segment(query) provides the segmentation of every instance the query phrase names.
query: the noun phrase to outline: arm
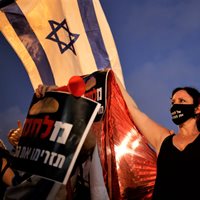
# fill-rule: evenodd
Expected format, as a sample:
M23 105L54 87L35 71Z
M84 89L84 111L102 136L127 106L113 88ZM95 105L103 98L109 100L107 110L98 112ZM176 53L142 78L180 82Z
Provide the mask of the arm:
M7 185L10 186L12 185L12 182L15 175L12 169L9 167L6 169L5 166L6 168L7 162L8 161L4 158L2 158L2 164L1 173L4 169L5 168L5 171L2 177L3 182Z
M127 105L131 116L136 126L140 132L155 149L158 155L163 139L164 140L170 133L170 131L166 128L160 125L147 116L147 115L140 110L133 99L122 85L118 78L115 76L117 82L119 86L125 101Z

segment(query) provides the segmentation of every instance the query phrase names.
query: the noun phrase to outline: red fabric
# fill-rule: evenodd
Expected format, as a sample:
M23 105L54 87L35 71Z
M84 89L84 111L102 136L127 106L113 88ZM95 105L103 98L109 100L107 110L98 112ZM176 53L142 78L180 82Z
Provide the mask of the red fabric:
M119 88L115 80L112 70L109 74L108 83L108 95L106 111L102 124L102 132L97 136L98 140L98 144L104 177L107 189L111 200L133 199L136 200L151 199L153 189L156 175L156 154L150 147L146 141L138 131L131 119L129 112Z

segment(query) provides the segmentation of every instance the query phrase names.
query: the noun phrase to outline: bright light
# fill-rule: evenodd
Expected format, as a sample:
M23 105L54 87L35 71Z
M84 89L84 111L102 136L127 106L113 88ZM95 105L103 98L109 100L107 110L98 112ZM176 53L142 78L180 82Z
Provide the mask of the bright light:
M137 130L132 129L131 131L127 133L125 138L124 139L121 143L120 145L115 145L115 152L116 156L117 168L119 167L118 164L122 156L124 156L126 154L136 154L135 149L139 146L140 138L141 137L137 137L136 141L135 139L130 145L131 140L133 136L133 134L139 134L135 131Z

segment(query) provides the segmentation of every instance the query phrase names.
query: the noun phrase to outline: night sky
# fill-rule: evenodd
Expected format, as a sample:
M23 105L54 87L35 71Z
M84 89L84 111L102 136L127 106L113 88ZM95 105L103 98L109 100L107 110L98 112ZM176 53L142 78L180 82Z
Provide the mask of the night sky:
M122 67L126 88L141 109L152 118L159 123L167 127L176 131L176 126L172 123L169 111L171 91L176 87L181 86L191 86L200 89L200 55L200 1L196 0L151 0L153 1L145 0L100 0L115 40ZM20 60L2 35L0 33L0 89L1 93L0 116L0 136L8 146L6 136L10 128L16 128L18 119L22 121L25 119L27 110L33 94L33 90L31 84L24 68Z

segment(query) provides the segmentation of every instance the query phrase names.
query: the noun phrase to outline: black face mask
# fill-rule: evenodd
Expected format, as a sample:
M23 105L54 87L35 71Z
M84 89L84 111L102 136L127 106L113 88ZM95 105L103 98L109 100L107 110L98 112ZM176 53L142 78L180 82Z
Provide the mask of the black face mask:
M172 121L177 125L179 125L183 123L189 119L195 117L195 108L194 104L175 104L171 107L170 111L172 116Z

